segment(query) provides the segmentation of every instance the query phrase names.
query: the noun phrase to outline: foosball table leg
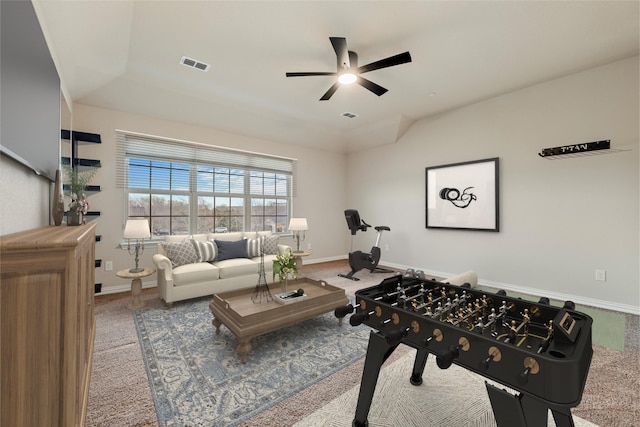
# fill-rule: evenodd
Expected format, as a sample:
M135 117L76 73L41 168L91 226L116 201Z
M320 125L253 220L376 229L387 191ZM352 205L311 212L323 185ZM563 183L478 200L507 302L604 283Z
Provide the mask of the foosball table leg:
M564 409L566 410L551 409L552 414L557 427L575 427L574 421L571 413L569 408Z
M412 374L410 379L410 383L415 386L421 385L423 381L422 377L426 364L427 358L429 354L426 348L421 348L417 350L417 351Z
M377 332L371 330L368 346L357 404L355 417L352 424L353 427L365 427L369 425L367 420L380 371L382 365L395 350L399 344L389 344L384 336Z
M545 403L528 395L520 393L514 395L503 389L498 388L488 383L485 383L496 422L497 427L548 427L548 411L551 410L553 416L557 427L575 427L573 419L569 408L559 407L550 407Z

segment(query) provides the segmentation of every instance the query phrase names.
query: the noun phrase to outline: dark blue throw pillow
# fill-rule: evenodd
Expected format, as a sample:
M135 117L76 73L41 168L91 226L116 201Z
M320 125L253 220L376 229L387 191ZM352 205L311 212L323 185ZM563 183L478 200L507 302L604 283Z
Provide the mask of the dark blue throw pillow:
M237 258L248 258L247 245L246 240L232 241L222 241L216 239L215 241L218 251L216 261L220 261L228 259Z

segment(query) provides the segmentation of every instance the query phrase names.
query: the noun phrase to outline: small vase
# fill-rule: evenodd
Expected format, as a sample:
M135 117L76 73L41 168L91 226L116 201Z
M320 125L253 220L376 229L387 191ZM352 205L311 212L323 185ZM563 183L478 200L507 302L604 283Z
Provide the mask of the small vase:
M83 222L83 215L82 213L78 213L74 210L71 210L67 212L67 225L70 226L78 226L82 224Z
M60 170L56 170L55 177L53 196L52 207L52 218L55 226L61 226L64 215L64 201L62 191L62 186L60 174Z
M283 293L287 292L287 290L288 278L286 278L282 281L281 282L281 292Z

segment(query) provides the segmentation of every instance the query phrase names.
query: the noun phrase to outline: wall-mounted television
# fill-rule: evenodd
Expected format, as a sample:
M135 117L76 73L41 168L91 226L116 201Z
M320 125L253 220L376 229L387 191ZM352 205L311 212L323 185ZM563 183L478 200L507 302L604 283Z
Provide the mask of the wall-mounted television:
M1 101L0 148L3 154L8 156L30 168L52 181L60 161L60 80L31 1L0 1L1 27L0 25L1 55L0 88L2 93Z

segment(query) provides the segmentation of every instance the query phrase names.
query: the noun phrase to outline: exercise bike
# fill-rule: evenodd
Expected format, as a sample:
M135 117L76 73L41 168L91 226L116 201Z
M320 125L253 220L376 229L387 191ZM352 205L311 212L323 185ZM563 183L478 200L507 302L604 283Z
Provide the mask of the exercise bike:
M387 273L393 271L377 267L381 256L381 251L379 245L381 235L383 231L390 231L390 228L386 226L378 226L374 227L377 232L375 245L371 248L371 252L367 253L360 251L353 251L353 237L357 231L361 231L366 232L371 225L367 224L364 220L361 220L357 210L349 209L344 212L348 227L351 232L351 251L349 254L349 264L351 268L350 272L346 274L340 274L337 276L356 281L361 279L354 277L354 274L364 268L368 269L373 273Z

